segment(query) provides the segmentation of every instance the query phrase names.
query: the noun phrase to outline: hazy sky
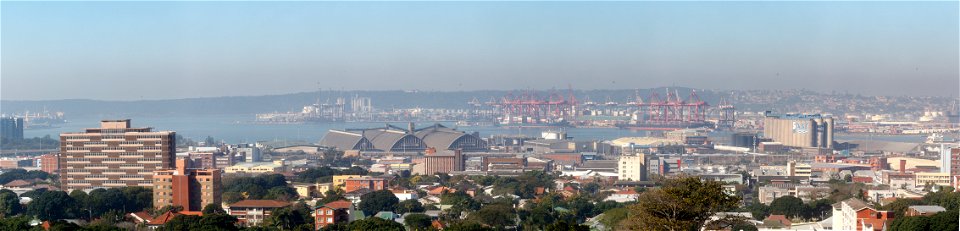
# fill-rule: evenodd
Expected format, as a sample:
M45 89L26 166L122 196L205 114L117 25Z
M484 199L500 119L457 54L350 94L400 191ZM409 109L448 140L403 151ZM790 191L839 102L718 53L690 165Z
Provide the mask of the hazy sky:
M277 94L315 90L319 81L323 88L384 90L409 89L452 91L486 89L566 88L568 84L584 89L633 89L675 85L711 89L805 89L883 95L922 95L957 96L960 89L960 32L958 2L486 2L6 2L2 6L0 98L6 99L158 99L213 96Z

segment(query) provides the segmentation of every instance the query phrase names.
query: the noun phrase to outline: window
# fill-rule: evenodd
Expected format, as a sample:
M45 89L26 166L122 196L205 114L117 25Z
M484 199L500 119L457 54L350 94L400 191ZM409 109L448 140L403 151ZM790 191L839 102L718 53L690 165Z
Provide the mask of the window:
M333 223L333 218L332 217L328 217L327 219L327 223Z
M328 210L326 210L326 215L332 215L333 213L332 209Z

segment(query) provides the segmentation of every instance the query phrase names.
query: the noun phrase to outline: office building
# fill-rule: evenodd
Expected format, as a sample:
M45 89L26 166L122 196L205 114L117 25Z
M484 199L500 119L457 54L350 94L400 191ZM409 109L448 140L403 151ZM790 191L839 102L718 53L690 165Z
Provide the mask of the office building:
M960 175L960 148L954 147L950 147L942 144L941 147L942 152L941 159L941 164L940 169L942 173L947 173L950 175Z
M23 139L24 122L23 118L5 117L0 118L0 136L3 140L14 141L19 141Z
M261 148L254 144L239 144L234 147L233 148L236 155L240 156L244 162L261 162Z
M951 177L948 173L930 172L919 172L915 174L916 179L915 186L918 187L925 187L926 185L941 186L952 186L951 181Z
M818 114L810 115L789 114L783 115L774 115L768 112L763 120L764 126L763 131L764 137L773 139L773 141L778 142L788 147L801 148L818 148L833 149L833 134L834 122L832 117L825 117Z
M790 161L787 165L788 176L793 177L797 176L802 177L811 177L812 175L812 166L808 164L800 163L794 162L796 161Z
M155 171L153 179L154 183L153 192L153 204L155 208L161 208L171 205L182 207L184 211L202 211L203 207L209 204L220 204L222 191L221 187L221 172L217 169L200 169L188 168L191 164L189 159L176 159L176 169L168 169Z
M646 180L647 170L646 165L645 154L638 154L636 155L626 155L620 156L618 163L619 180L624 181L641 181Z
M731 145L737 147L749 148L751 149L756 147L756 134L752 133L740 132L731 135Z
M152 177L155 170L169 169L174 167L176 133L171 131L152 131L152 128L132 128L128 119L126 120L103 120L99 128L88 128L85 132L65 133L60 134L60 159L61 187L66 191L85 189L109 187L140 186L153 187Z

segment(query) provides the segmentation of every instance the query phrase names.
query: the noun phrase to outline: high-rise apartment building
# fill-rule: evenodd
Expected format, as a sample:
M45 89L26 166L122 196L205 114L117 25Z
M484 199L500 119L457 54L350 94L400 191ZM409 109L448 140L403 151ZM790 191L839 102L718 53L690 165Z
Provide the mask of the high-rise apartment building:
M100 128L88 128L85 132L67 133L60 133L60 168L62 188L67 191L82 189L133 186L153 187L154 170L174 168L175 150L175 132L169 131L152 131L152 128L130 128L130 119L124 120L102 120Z
M624 155L619 157L618 164L618 170L619 180L626 181L639 181L646 180L647 171L645 156L644 154L638 154L634 155Z
M5 117L0 118L0 139L11 141L19 141L23 139L24 122L23 118Z
M185 211L201 211L203 207L209 204L220 204L222 191L221 186L221 171L218 169L195 169L189 168L191 160L185 158L176 160L176 169L155 170L153 178L154 183L153 190L153 204L155 208L162 208L169 205L180 206Z

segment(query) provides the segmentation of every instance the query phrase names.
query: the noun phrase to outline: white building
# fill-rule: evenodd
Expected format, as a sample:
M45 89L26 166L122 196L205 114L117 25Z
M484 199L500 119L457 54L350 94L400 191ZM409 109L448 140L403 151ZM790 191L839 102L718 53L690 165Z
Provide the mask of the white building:
M638 155L626 156L628 155L620 156L618 162L618 166L619 180L630 181L637 181L646 180L646 173L647 171L645 161L645 154L636 154Z
M847 200L834 204L833 211L833 230L868 230L872 231L887 230L888 226L888 222L892 220L890 211L879 211L871 207L865 202L856 198L852 198Z
M625 189L627 190L623 190L617 191L605 198L604 201L614 201L620 203L630 202L634 202L638 200L640 194L631 189Z

